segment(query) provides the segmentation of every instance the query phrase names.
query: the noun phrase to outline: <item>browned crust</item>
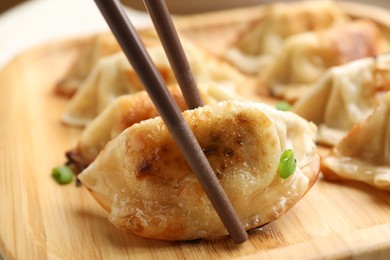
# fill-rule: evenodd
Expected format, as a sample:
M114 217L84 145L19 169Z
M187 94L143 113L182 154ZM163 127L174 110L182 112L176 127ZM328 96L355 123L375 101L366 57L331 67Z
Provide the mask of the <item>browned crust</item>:
M65 155L67 159L66 166L69 166L76 175L77 175L82 172L85 168L87 168L90 163L85 160L79 150L80 149L75 148L66 152Z
M375 24L366 20L362 20L347 24L338 28L332 28L325 34L329 34L324 37L329 39L325 47L330 49L330 54L328 58L335 59L327 65L332 66L346 63L360 58L373 56L381 52L380 48L381 40L381 36L379 30ZM325 43L327 40L324 39Z
M320 156L321 155L317 154L302 168L302 172L309 178L308 188L302 197L307 193L316 182L318 178L320 171ZM104 198L99 194L95 192L88 188L87 189L100 205L108 212L112 211L111 210L110 200ZM170 239L166 237L160 238L153 238L151 239L168 240L173 241L178 240L173 237ZM248 231L256 229L265 225L269 224L270 222L266 223L264 223L257 227L254 227L247 230ZM227 236L222 236L218 237L214 237L209 239L216 239L225 237L229 237ZM291 208L298 201L293 201L290 205ZM141 234L137 234L138 236L142 236ZM277 218L272 221L279 219Z

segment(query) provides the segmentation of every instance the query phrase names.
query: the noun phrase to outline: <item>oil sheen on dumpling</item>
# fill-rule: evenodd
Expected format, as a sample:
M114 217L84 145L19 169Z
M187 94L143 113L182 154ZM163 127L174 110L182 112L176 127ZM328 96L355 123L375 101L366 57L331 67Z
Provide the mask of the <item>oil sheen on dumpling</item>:
M379 189L390 190L390 92L384 96L382 101L371 116L365 121L357 125L349 132L347 136L343 138L331 152L331 153L322 160L322 169L324 174L327 178L332 180L339 179L345 179L354 180L366 183Z
M83 131L79 140L75 148L67 152L68 164L73 168L74 172L79 173L93 161L108 142L120 134L125 129L136 123L158 116L158 112L148 95L144 90L136 93L120 96L115 100L95 118L89 123ZM205 104L211 104L218 101L235 99L239 98L235 94L229 93L225 87L212 83L199 85L202 98ZM188 109L179 87L173 87L169 89L172 96L176 103L182 111Z
M378 96L390 90L390 55L384 54L373 58L368 58L352 62L348 64L330 69L313 87L304 97L293 106L292 111L312 122L316 123L319 127L318 136L318 141L323 144L334 145L356 124L365 120L374 110L378 103Z
M297 3L277 3L269 6L265 13L265 17L259 21L256 25L247 32L245 32L233 48L229 50L226 56L232 63L243 71L249 73L257 74L267 64L272 60L274 55L278 54L282 48L284 42L288 37L305 32L322 30L337 25L345 23L349 19L334 1L300 1Z
M343 64L362 58L373 56L386 50L386 46L376 25L368 21L361 20L349 23L338 27L334 27L325 31L306 33L290 37L285 43L279 55L277 55L273 63L262 71L258 76L263 85L274 95L292 101L299 99L310 88L311 84L320 78L329 68Z
M282 112L261 103L234 101L225 101L193 110L187 110L182 114L195 135L243 224L247 230L255 228L279 218L295 204L308 190L316 180L319 168L319 162L314 142L315 126L291 112ZM110 212L109 220L119 228L138 236L166 240L184 240L200 238L212 238L227 235L227 232L196 178L166 128L160 117L156 117L131 126L106 145L95 161L78 176L99 202ZM281 154L285 149L292 149L297 162L296 170L288 179L282 179L277 171Z
M101 59L96 65L82 85L76 94L70 101L63 116L62 121L67 124L74 126L83 126L95 117L117 97L121 95L134 93L143 90L143 85L123 53L118 53L111 56ZM245 91L256 90L255 81L245 76L227 63L222 61L189 43L183 41L183 46L196 81L200 84L210 82L216 82L225 86L233 91L239 86L245 86ZM176 83L174 75L164 51L162 45L155 45L147 49L157 68L168 86Z

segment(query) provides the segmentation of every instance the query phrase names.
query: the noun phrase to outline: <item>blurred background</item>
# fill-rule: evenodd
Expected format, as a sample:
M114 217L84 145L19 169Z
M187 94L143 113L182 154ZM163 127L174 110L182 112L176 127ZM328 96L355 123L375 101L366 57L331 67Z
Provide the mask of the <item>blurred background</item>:
M12 7L17 5L25 1L21 0L3 0L1 1L0 2L0 13L1 13L7 10Z
M201 12L210 11L216 10L224 8L232 8L240 6L245 6L263 3L274 2L271 0L195 0L191 1L175 0L166 0L167 3L172 13L181 14ZM14 6L27 1L19 0L0 0L0 13L4 12ZM361 2L388 8L390 9L390 0L351 0L349 1ZM143 0L122 0L121 2L125 4L130 7L141 10L144 10ZM38 1L36 0L28 0L31 1Z
M0 68L23 51L46 42L84 35L89 35L109 30L107 25L97 8L93 0L0 0ZM274 2L273 0L194 0L190 1L178 0L166 0L171 14L182 14L197 13L244 6L263 4ZM151 25L150 17L144 11L143 0L122 0L122 3L131 8L127 8L126 11L135 27L140 28L147 27ZM390 0L348 0L351 1L362 2L374 6L383 7L390 10ZM293 0L282 0L288 2Z
M210 11L227 8L232 8L242 6L257 5L255 4L275 2L277 1L273 0L195 0L191 1L171 0L166 0L166 1L172 13L183 14ZM390 0L348 0L351 1L360 2L390 8ZM123 0L122 2L131 7L137 9L141 10L145 10L143 4L143 0ZM290 2L294 0L282 0L281 2Z

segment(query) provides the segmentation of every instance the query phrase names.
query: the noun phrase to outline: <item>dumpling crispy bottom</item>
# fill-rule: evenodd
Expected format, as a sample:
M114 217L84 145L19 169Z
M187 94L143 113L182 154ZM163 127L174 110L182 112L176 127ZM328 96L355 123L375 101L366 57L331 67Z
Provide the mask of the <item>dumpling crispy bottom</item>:
M319 175L320 161L320 157L317 153L302 169L302 171L309 179L308 188L305 193L302 197L310 190L317 180ZM111 212L111 201L103 197L99 194L95 192L91 189L87 187L87 189L93 197L107 212ZM279 217L264 223L246 230L249 231L257 229L262 227L279 218ZM227 235L222 235L217 237L203 237L203 239L210 240L224 238L229 236ZM290 201L290 203L286 204L286 208L291 208L295 205L297 201ZM171 241L180 240L182 239L171 239ZM198 237L193 239L199 239ZM153 238L156 239L161 239L159 238Z

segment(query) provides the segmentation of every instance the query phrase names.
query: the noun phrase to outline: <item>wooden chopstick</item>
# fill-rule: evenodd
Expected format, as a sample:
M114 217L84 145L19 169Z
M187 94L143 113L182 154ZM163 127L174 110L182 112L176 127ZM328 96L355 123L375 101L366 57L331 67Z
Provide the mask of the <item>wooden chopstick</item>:
M152 61L141 41L135 29L128 18L118 0L95 0L96 3L129 61L143 83L145 88L176 143L179 147L192 170L195 174L204 190L230 235L235 243L242 243L247 240L248 236L229 200L218 180L200 146L183 117L180 110L170 94L161 76Z
M145 6L149 13L160 39L171 66L175 75L175 77L182 91L185 100L190 110L204 105L195 80L181 43L174 25L165 2L164 0L144 0Z

